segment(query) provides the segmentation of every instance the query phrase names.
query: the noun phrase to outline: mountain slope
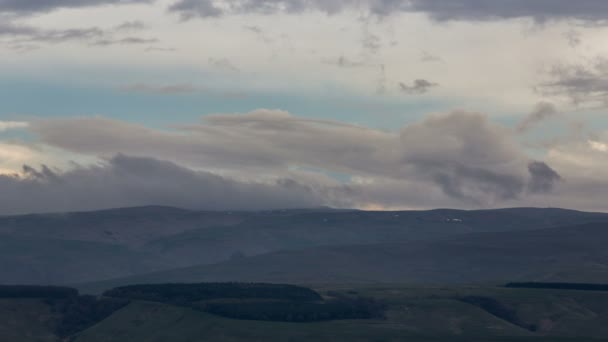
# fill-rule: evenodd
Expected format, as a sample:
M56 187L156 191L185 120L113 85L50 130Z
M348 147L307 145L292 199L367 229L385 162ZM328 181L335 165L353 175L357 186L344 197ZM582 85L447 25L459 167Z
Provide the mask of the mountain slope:
M531 231L471 234L434 241L363 245L322 247L304 250L279 252L211 265L205 265L110 281L82 287L89 290L132 283L216 281L257 281L303 283L355 283L359 282L464 283L527 280L590 282L608 282L608 223L593 223L584 225Z
M579 212L570 210L525 208L475 211L447 210L384 212L322 209L269 211L265 212L201 212L163 207L144 207L107 210L94 212L0 217L0 266L0 283L28 283L59 284L83 282L115 278L205 264L211 264L281 251L302 250L324 246L339 246L396 242L430 241L479 232L513 232L554 227L558 225L594 222L608 222L608 214Z

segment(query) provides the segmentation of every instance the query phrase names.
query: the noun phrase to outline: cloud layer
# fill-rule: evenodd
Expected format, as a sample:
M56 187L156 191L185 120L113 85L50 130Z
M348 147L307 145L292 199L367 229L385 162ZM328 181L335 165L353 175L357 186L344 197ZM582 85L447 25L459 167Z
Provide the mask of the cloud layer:
M217 210L255 210L273 208L292 208L315 207L328 201L332 196L329 189L316 188L287 179L280 179L273 182L260 183L239 181L205 172L190 170L172 163L151 158L132 157L118 155L98 165L84 167L80 166L65 172L53 170L46 166L36 168L25 165L20 176L14 175L0 176L0 190L3 194L0 199L0 214L13 214L33 212L45 212L83 210L156 204L198 209Z
M171 131L158 130L106 118L88 118L41 120L31 122L31 131L46 145L81 154L110 158L118 153L144 158L156 158L187 166L193 169L207 170L249 181L274 181L288 178L304 184L327 189L345 187L350 193L344 194L344 202L365 206L362 193L393 184L394 188L426 187L428 193L437 193L449 200L460 201L461 205L485 206L520 198L527 193L549 193L560 176L546 164L530 160L514 140L515 133L505 127L492 123L483 113L455 112L431 116L421 121L404 127L398 132L389 132L327 120L303 119L279 110L259 110L246 114L220 114L206 117L204 123L178 126ZM319 201L319 205L335 204L335 200ZM344 175L337 179L331 175Z
M30 14L40 12L46 12L63 8L75 8L96 6L105 5L134 4L132 3L151 3L155 0L0 0L0 13L3 12L19 14Z
M608 4L602 0L581 0L577 1L563 0L517 0L495 1L463 0L308 0L237 0L227 1L205 0L179 0L170 7L171 11L179 13L185 18L200 17L204 18L235 14L258 13L264 14L277 13L301 13L311 11L320 11L331 15L348 10L366 10L373 14L384 16L404 12L419 12L427 14L437 20L469 20L478 21L519 18L532 18L539 22L558 19L573 19L596 22L605 21L608 17Z

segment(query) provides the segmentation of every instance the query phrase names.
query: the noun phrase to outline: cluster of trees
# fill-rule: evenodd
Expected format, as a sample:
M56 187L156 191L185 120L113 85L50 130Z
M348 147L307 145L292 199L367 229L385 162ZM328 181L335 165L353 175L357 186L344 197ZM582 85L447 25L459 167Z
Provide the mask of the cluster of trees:
M199 284L160 284L136 285L117 288L104 292L105 297L154 301L189 307L225 317L238 319L295 322L304 322L346 319L365 319L382 317L384 313L384 306L372 299L350 296L337 297L330 300L324 300L318 293L311 289L292 285L248 283L203 283Z
M108 317L114 312L127 305L130 301L126 299L116 298L99 298L92 296L80 295L77 289L67 287L51 286L7 285L2 285L0 288L0 298L10 298L14 299L31 298L43 300L46 304L50 306L52 312L57 318L54 323L54 330L57 335L61 337L66 337L85 329Z
M513 282L505 285L505 287L512 288L521 288L544 289L553 289L570 290L593 291L608 291L608 285L604 284L575 283L558 283L536 282Z
M309 322L348 319L364 319L381 318L384 314L384 306L374 300L365 298L342 298L320 302L263 301L249 302L214 302L204 305L203 310L210 313L229 318L248 320L276 321L289 322Z
M103 320L128 304L129 300L117 298L98 298L94 296L75 296L66 298L50 298L45 301L49 304L52 310L59 318L54 329L56 334L62 337L66 337L86 329Z
M67 287L45 286L14 285L2 285L0 288L0 298L66 298L78 296L78 290Z
M322 297L313 290L303 287L293 285L271 284L243 283L202 283L198 284L159 284L135 285L116 288L105 292L104 297L124 298L162 302L182 305L199 301L230 298L235 299L262 299L285 300L303 302L308 302L321 301Z

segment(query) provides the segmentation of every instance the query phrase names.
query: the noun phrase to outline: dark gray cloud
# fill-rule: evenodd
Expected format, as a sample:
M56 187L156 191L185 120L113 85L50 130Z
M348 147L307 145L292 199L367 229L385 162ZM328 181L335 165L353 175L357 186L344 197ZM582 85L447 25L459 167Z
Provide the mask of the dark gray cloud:
M253 13L302 13L308 11L318 11L329 14L334 14L349 9L365 10L377 15L384 16L401 12L418 12L425 13L437 20L443 21L450 20L463 20L478 21L523 18L531 18L538 22L560 19L575 19L584 21L601 22L608 19L608 3L603 0L508 0L496 1L474 0L323 0L233 0L220 3L212 0L180 0L170 7L171 11L179 13L185 19L196 17L215 17L232 14Z
M156 43L158 40L154 38L145 38L129 36L127 37L116 36L116 30L107 30L97 27L82 28L62 29L44 29L32 26L17 23L12 20L6 20L0 23L0 44L3 40L6 46L15 47L24 46L35 47L39 44L55 44L74 41L81 42L91 45L103 46L108 45L136 45Z
M257 13L270 14L279 12L286 13L301 13L307 11L321 11L329 14L333 14L341 11L357 3L353 0L238 0L228 1L221 3L211 0L179 0L169 8L171 11L179 13L184 19L189 19L195 17L203 17L201 18L215 17L232 14L249 13Z
M404 93L411 95L419 95L427 93L430 89L439 86L439 84L423 79L415 79L411 85L408 85L404 83L399 83L399 89Z
M503 127L493 124L482 114L463 112L454 112L447 115L433 116L421 122L406 126L401 130L400 139L402 148L401 157L401 165L411 166L414 170L406 173L415 174L417 179L426 179L440 186L443 191L452 198L458 198L477 205L492 203L498 201L518 198L525 188L528 176L525 171L526 158L507 130Z
M546 120L555 116L559 113L555 105L549 102L540 102L535 106L534 110L519 123L517 127L518 132L522 133L528 130L534 126Z
M587 21L605 21L608 17L608 2L601 0L501 0L497 1L475 0L381 0L379 6L383 11L406 10L426 13L438 20L488 20L522 18L532 18L539 22L557 19L577 19Z
M596 107L604 107L608 106L608 59L602 58L598 58L588 65L560 65L553 67L550 73L551 81L543 83L536 88L541 92L547 95L564 97L568 98L577 105Z
M108 5L133 4L136 3L151 3L156 0L0 0L0 12L19 14L30 14L40 12L47 12L63 8L75 8Z
M96 27L58 30L46 30L30 26L17 24L7 21L0 24L0 37L10 38L20 42L37 43L41 42L48 43L59 43L74 40L94 40L104 38L104 31Z
M533 193L547 193L553 190L557 182L561 181L562 177L554 170L545 163L537 161L532 161L528 167L531 178L530 182L528 184L528 190Z
M291 179L281 179L265 182L243 182L206 172L194 171L172 163L151 158L140 158L118 155L101 164L88 167L79 167L63 172L44 166L37 168L25 165L21 176L0 175L0 215L32 212L67 211L146 205L155 204L197 209L216 210L255 210L277 208L299 208L335 204L331 202L332 193L345 191L339 188L333 189L303 184Z
M515 141L512 130L492 123L483 114L457 112L435 116L407 126L397 133L388 132L327 120L300 119L282 111L260 110L248 114L207 116L203 123L175 127L172 131L157 130L115 120L100 118L69 119L37 121L30 123L31 131L46 144L81 154L108 157L120 152L128 155L159 158L201 169L211 169L247 178L253 175L265 175L271 177L286 177L295 170L321 170L315 175L342 174L364 180L362 184L381 182L425 184L431 191L443 193L445 198L459 199L463 204L485 205L518 198L523 195L530 178L528 167L529 160Z

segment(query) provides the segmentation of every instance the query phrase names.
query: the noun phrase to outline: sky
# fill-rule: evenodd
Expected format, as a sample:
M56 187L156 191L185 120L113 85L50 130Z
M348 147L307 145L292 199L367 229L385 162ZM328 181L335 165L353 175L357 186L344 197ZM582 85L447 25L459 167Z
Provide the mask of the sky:
M443 208L556 207L608 212L608 2L601 0L0 0L0 215L85 210L144 205L164 205L203 210L261 210L285 208L325 207L391 210Z

